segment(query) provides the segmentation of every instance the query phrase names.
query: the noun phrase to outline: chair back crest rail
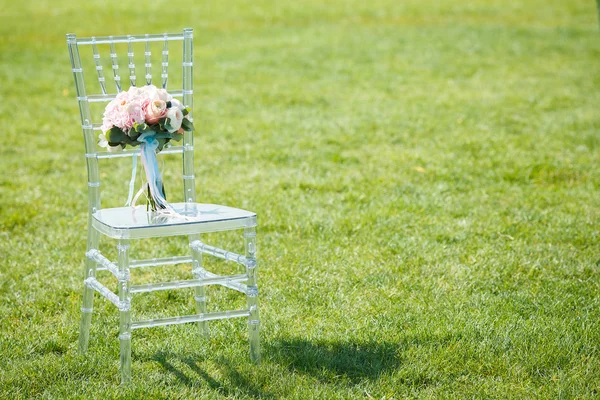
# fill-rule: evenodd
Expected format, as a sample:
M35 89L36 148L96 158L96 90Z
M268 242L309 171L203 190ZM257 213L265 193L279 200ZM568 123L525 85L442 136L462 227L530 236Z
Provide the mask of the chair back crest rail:
M128 90L129 86L141 86L153 84L164 89L191 109L188 117L193 123L193 30L188 28L178 33L150 34L118 36L102 36L79 38L74 34L67 34L67 42L80 113L88 175L89 209L90 215L100 209L100 177L98 159L130 157L137 157L140 153L140 149L128 149L115 153L99 150L97 143L101 127L102 113L106 104L117 97L118 93ZM185 132L181 145L172 145L164 148L160 154L182 154L182 171L185 203L195 203L194 147L193 132ZM182 66L179 74L175 64Z

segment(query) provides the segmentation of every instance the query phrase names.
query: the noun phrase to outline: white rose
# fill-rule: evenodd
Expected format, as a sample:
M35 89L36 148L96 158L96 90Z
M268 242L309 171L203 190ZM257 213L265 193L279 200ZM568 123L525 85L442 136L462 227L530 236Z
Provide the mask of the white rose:
M100 134L99 134L98 138L99 138L98 144L100 147L107 148L108 146L108 142L104 133Z
M175 107L172 106L172 107L168 109L166 116L169 120L169 124L171 128L167 130L171 133L175 132L179 130L181 126L183 118L183 114L179 108Z
M157 100L158 96L156 92L157 90L155 86L153 85L146 85L141 87L137 93L141 98L153 100Z
M147 98L151 100L161 100L165 102L170 101L171 97L165 89L159 89L153 85L146 85L139 89L141 90L137 94L143 96L141 97Z
M156 94L158 98L159 99L166 102L171 100L172 97L168 93L165 89L157 89L156 92Z
M175 107L180 109L182 112L185 108L185 106L178 100L173 98L173 99L169 100L171 101L171 107Z
M134 86L131 86L128 91L129 96L132 97L136 97L141 95L142 93L142 89L139 88Z
M100 134L99 135L99 140L98 145L101 147L105 148L110 152L114 153L119 152L123 150L121 145L114 146L110 146L104 133Z

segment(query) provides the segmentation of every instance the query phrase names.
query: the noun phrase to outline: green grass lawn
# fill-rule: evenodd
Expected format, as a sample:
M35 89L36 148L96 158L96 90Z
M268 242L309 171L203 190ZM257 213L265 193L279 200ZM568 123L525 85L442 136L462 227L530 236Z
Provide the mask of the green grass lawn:
M273 0L120 2L43 0L0 3L0 109L2 117L0 168L0 398L267 398L324 399L347 398L592 398L600 396L600 91L600 36L594 0L407 0L277 2ZM193 324L133 332L133 384L119 387L118 315L114 306L96 296L89 352L85 358L77 350L85 243L87 192L83 142L64 34L74 32L80 36L175 31L188 27L195 29L195 102L197 191L199 201L247 208L258 213L263 362L257 367L249 362L245 320L211 322L211 338L204 341ZM193 313L192 290L150 294L134 304L134 315L183 315ZM131 165L124 161L105 171L103 205L123 204ZM159 257L186 250L185 238L141 242L133 247L134 255ZM243 307L243 296L210 287L209 310ZM135 273L140 281L189 278L189 265ZM209 234L205 241L234 249L242 242L239 233ZM234 272L230 265L213 261L208 265L216 271ZM164 171L177 170L181 162L169 155ZM175 200L181 186L174 179L166 185Z

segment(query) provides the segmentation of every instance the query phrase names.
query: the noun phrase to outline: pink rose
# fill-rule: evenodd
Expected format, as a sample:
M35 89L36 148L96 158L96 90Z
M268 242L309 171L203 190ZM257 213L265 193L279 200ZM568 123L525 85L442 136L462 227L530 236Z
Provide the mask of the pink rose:
M162 100L153 100L147 104L145 112L146 123L150 125L158 123L158 121L166 116L167 112L166 102Z
M127 111L130 117L131 124L136 123L140 124L144 122L145 118L144 111L142 107L142 103L138 99L134 99L127 104Z
M131 128L132 124L130 116L127 109L127 100L128 96L126 92L121 92L117 97L108 104L105 110L103 119L102 130L104 132L108 131L114 126L124 130Z
M127 92L120 92L116 97L115 99L118 103L123 104L124 104L129 100L130 96L131 95Z

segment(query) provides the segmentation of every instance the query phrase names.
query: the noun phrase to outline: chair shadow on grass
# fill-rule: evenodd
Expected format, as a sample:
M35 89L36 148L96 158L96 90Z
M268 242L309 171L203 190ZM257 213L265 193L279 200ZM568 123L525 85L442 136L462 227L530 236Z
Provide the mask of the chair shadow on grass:
M207 373L201 366L203 359L196 357L183 357L175 354L164 352L158 352L149 359L161 365L166 371L172 374L183 384L190 387L199 385L203 381L212 389L225 396L236 396L240 391L250 397L257 398L274 399L273 395L261 389L259 385L251 381L235 369L228 360L221 357L218 361L223 376L226 377L229 383L220 382ZM176 367L174 363L186 365L186 369L192 371L194 375L188 375L181 369ZM232 385L239 390L233 390Z
M293 372L299 372L309 374L322 381L332 382L345 378L352 384L356 384L364 380L377 380L382 373L396 368L400 365L399 354L399 345L387 342L315 341L299 338L282 338L266 345L266 351L271 359L284 365Z
M263 343L263 362L280 364L292 373L308 374L321 381L338 383L344 380L353 385L365 380L376 381L382 373L399 367L399 345L387 342L362 342L312 341L300 338L281 338ZM274 395L262 389L260 383L243 375L225 358L221 357L217 360L223 381L219 381L205 371L202 366L204 359L200 357L183 356L167 352L159 352L147 359L156 362L183 384L191 387L206 384L212 389L225 396L236 396L241 392L250 397L274 399Z

